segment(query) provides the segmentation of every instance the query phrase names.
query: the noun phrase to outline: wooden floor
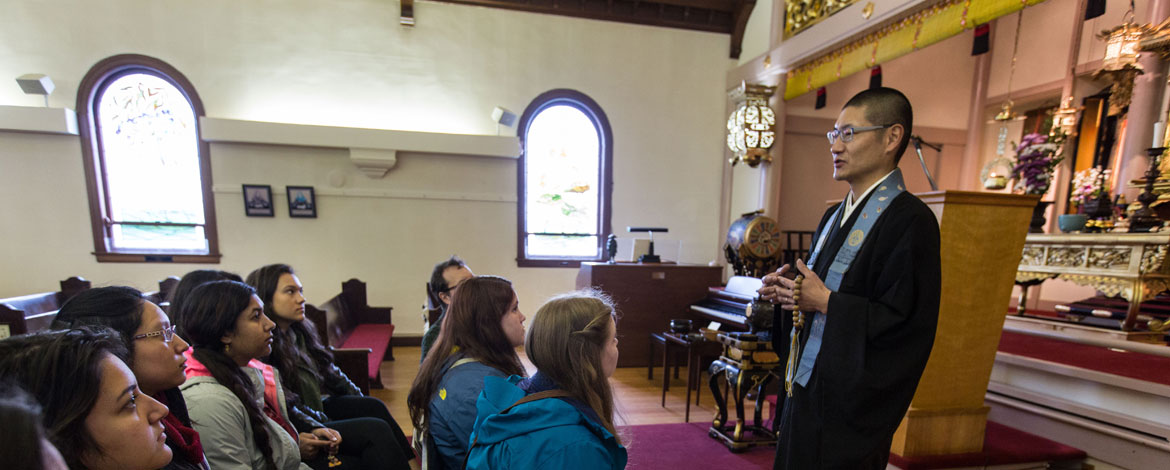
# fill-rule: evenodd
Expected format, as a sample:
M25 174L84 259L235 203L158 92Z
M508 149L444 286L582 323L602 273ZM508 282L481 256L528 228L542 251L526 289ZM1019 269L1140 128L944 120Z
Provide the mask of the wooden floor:
M648 380L646 367L618 368L611 380L619 414L618 425L631 425L673 423L684 422L685 380L686 374L685 366L680 371L680 379L674 379L667 394L665 407L661 406L662 390L661 367L655 367L654 380ZM413 380L418 370L420 351L419 347L394 347L395 361L384 361L381 366L384 389L372 390L371 395L382 400L407 433L410 434L406 398ZM716 406L706 382L707 376L704 372L701 399L698 406L691 404L690 422L708 422L715 416ZM521 351L520 356L530 373L535 371ZM744 411L749 417L754 408L749 404ZM765 404L765 413L771 412Z

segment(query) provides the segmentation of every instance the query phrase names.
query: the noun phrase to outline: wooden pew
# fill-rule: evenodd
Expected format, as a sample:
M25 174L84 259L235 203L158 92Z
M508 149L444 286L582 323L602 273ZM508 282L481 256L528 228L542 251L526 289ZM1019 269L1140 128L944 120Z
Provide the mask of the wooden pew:
M48 329L61 305L78 293L91 287L91 282L76 276L60 281L60 291L34 294L4 299L0 299L0 338L44 330Z
M180 278L176 276L168 276L158 282L159 290L145 293L145 299L159 306L165 312L169 313L170 298L175 289L180 281Z
M365 283L356 279L351 279L342 284L342 292L321 305L320 309L324 312L325 322L317 322L319 329L323 325L322 341L327 345L343 349L368 349L367 375L372 388L382 388L379 368L382 361L394 359L390 344L394 330L394 326L391 321L392 307L370 307L368 303Z
M368 348L337 348L328 346L334 356L334 362L338 367L343 372L361 389L363 393L368 394L371 382L368 369L370 357L372 350ZM305 304L305 312L306 320L312 323L322 341L328 345L327 332L327 314L325 310L319 309L311 304Z

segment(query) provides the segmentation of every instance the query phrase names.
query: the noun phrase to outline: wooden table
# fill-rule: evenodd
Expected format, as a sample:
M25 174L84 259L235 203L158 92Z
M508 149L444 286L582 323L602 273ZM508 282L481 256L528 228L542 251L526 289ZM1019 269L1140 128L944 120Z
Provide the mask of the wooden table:
M695 390L695 405L699 404L701 393L700 379L702 370L701 365L703 357L715 357L719 355L722 347L719 343L700 338L695 340L689 339L684 335L670 332L651 334L651 349L656 344L662 344L662 391L661 406L665 407L666 394L669 388L670 380L669 370L673 357L671 349L681 347L686 354L686 368L687 372L684 422L689 422L689 412L691 404L691 391ZM676 364L674 377L677 378L678 368ZM648 372L648 378L652 380L652 373Z

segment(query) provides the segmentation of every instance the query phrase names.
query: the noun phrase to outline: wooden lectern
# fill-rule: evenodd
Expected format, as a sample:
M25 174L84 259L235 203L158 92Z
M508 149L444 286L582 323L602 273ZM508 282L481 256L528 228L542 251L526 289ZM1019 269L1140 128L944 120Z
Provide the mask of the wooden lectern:
M939 191L917 194L935 213L940 225L942 282L937 333L931 355L910 407L894 437L891 452L903 456L941 455L982 451L989 408L983 403L1030 220L1039 197L985 192Z
M704 299L710 287L722 285L723 268L719 266L647 263L581 263L576 282L576 289L597 288L613 297L621 317L618 323L619 334L624 338L618 343L619 355L618 367L646 367L651 345L649 335L669 330L670 319L693 319L697 317L690 310L690 305Z

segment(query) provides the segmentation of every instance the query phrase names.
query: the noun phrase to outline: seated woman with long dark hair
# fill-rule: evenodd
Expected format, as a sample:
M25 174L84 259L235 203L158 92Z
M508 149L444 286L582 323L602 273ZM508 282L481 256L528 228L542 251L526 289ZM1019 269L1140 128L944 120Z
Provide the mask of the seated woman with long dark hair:
M355 458L361 468L409 468L409 462L413 455L409 442L382 402L376 398L366 397L333 362L333 354L321 343L314 325L304 317L304 300L302 284L289 265L273 264L257 269L247 276L247 283L255 289L264 306L264 311L278 326L273 332L272 354L262 360L280 372L286 394L290 399L289 406L311 418L306 423L292 423L299 429L325 426L340 432L344 439L340 449L342 461L346 463ZM322 460L318 459L309 463L316 467Z
M0 442L5 442L0 448L0 461L13 465L19 470L69 470L61 454L47 438L41 422L41 408L21 387L8 383L0 383Z
M237 281L213 281L196 286L179 306L179 324L193 347L187 352L187 380L181 387L192 421L202 440L207 458L213 469L293 470L303 468L297 433L288 422L283 391L279 384L279 373L254 360L270 354L274 323L264 314L262 305L251 287Z
M50 442L56 447L70 468L76 470L153 470L162 468L171 461L172 453L166 442L162 420L168 413L167 407L140 391L134 375L120 357L127 357L126 349L115 333L107 329L96 330L84 327L62 331L51 331L11 337L0 341L0 380L17 384L28 392L42 408L44 425ZM6 467L14 462L3 462Z
M609 379L617 365L618 355L614 306L604 295L593 292L578 292L555 297L542 306L535 314L525 342L525 352L538 371L529 379L488 377L479 400L474 438L466 469L536 469L551 468L571 470L624 469L627 461L627 454L614 425L614 401Z
M52 329L66 329L89 325L110 327L119 335L129 352L127 364L135 375L141 391L168 406L171 412L162 422L167 432L166 445L172 449L173 459L166 469L208 469L198 433L193 429L179 386L185 382L183 353L189 348L188 344L176 334L168 316L156 305L145 299L140 291L130 287L113 286L88 289L74 296L61 307L52 325Z
M520 311L517 297L509 280L493 276L479 276L467 279L461 284L446 315L438 338L422 364L407 398L413 424L425 443L426 464L430 470L461 469L467 449L476 414L476 401L484 385L485 376L506 377L525 373L515 349L524 342L524 316Z
M210 270L203 269L191 271L185 274L166 299L169 306L167 311L177 334L185 336L179 316L182 309L180 305L189 298L192 290L199 285L216 280L227 280L243 282L243 278L237 274L221 270Z

